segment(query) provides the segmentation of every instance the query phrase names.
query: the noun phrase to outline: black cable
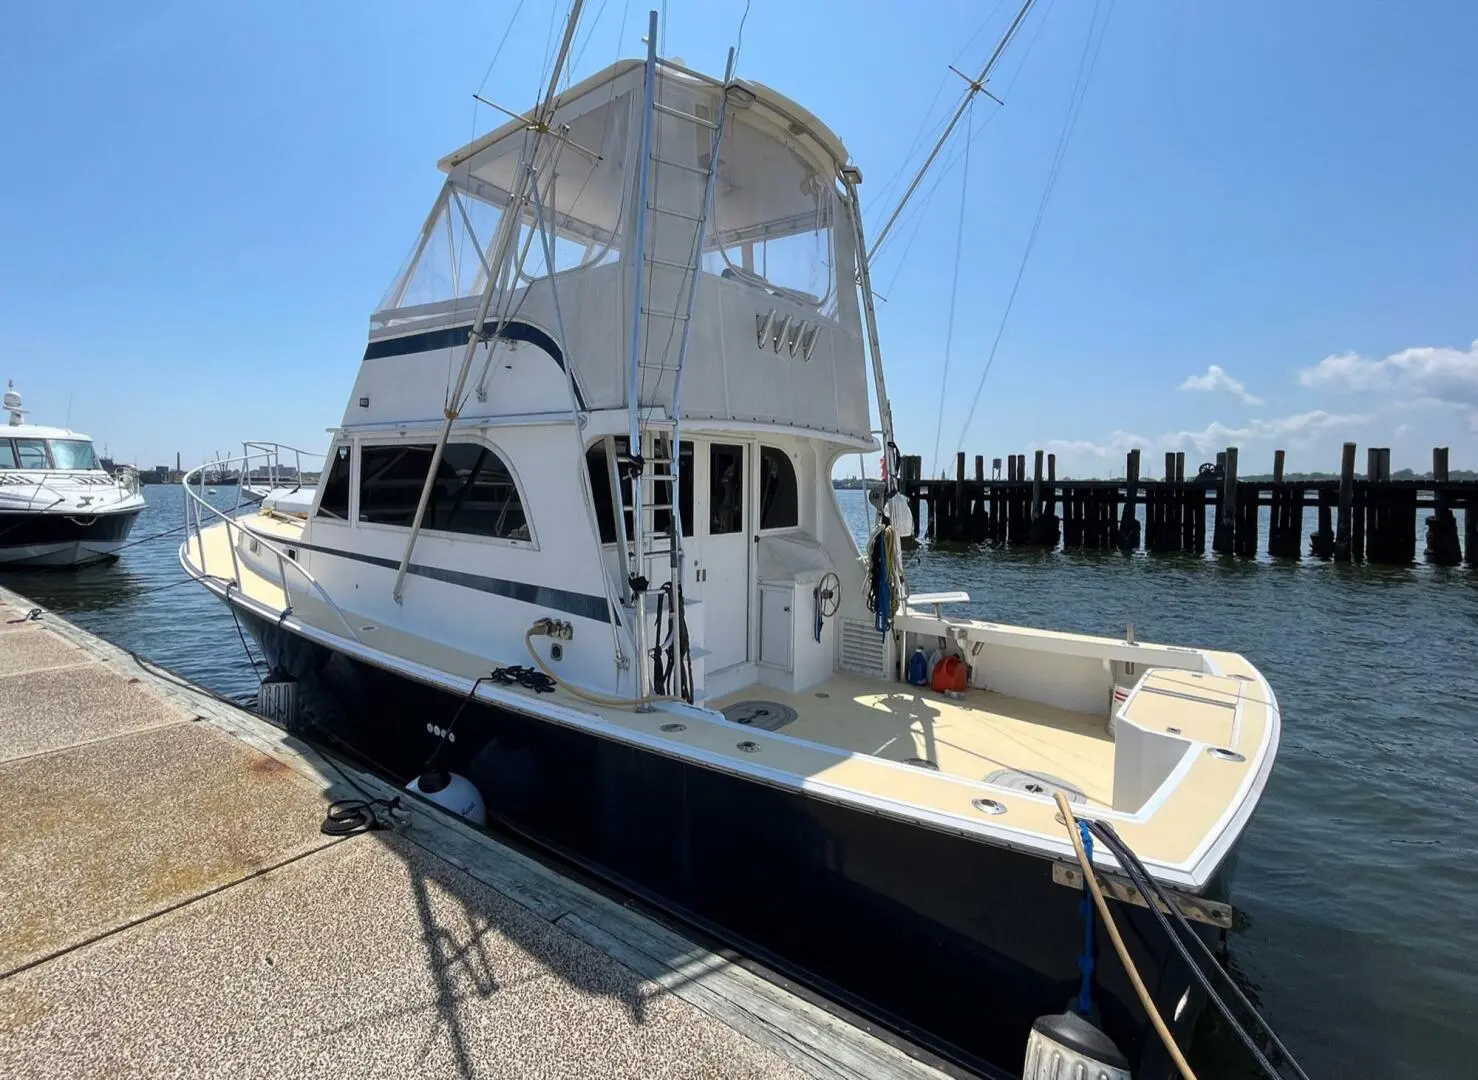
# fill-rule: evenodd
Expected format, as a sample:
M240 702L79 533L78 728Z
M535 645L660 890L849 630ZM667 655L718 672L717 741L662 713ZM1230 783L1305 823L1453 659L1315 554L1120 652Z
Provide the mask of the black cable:
M1195 942L1204 957L1230 986L1240 1006L1255 1019L1284 1060L1301 1080L1310 1079L1275 1033L1271 1026L1246 997L1188 922L1178 906L1167 896L1142 863L1109 823L1095 820L1089 822L1090 829L1109 847L1134 885L1146 899L1149 907L1182 958L1218 1010L1267 1076L1274 1080L1281 1080L1283 1073L1273 1065L1210 982L1204 969L1193 958L1184 943L1183 936L1188 936ZM1180 933L1171 924L1161 905L1175 917Z
M237 617L234 605L230 602L230 593L235 581L228 581L225 587L225 600L245 653L246 657L253 668L254 672L260 669L261 665L253 656L247 644L244 632Z
M496 669L488 675L477 677L466 695L459 704L443 735L426 760L418 774L426 772L434 765L444 747L452 738L457 722L469 703L473 700L480 685L487 681L503 681L497 676L509 669Z

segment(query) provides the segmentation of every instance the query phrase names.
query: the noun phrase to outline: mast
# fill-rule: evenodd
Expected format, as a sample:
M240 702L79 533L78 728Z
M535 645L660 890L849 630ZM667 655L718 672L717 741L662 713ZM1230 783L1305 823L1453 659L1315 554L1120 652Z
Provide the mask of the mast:
M573 0L558 52L545 93L535 113L530 129L533 138L521 156L514 183L510 187L510 196L495 239L493 257L487 262L490 268L469 335L458 376L445 408L445 422L436 444L414 517L404 553L397 570L392 595L396 603L401 603L404 582L452 427L457 419L468 376L478 347L487 340L484 324L493 299L505 277L507 261L511 255L541 139L555 110L557 88L567 60L584 1Z
M1021 7L977 77L968 81L967 90L943 132L874 240L872 248L866 252L866 261L874 258L904 208L929 170L976 94L985 91L984 85L1036 0L1024 0Z

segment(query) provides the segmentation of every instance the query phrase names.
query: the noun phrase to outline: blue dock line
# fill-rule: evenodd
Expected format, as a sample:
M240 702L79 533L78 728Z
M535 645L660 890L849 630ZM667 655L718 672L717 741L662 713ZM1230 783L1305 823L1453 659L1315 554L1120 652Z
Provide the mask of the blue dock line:
M1076 1002L1076 1010L1081 1016L1088 1017L1092 1011L1091 986L1095 967L1094 954L1094 926L1095 908L1093 898L1085 875L1080 909L1084 917L1084 947L1078 963L1082 978ZM1093 852L1093 841L1088 822L1077 821L1085 853L1090 866Z

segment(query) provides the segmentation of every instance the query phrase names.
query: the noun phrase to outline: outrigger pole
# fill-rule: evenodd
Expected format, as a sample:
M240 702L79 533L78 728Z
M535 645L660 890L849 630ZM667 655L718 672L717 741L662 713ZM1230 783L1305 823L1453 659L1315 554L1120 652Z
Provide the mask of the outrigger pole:
M973 80L967 79L967 89L956 110L928 156L921 166L876 237L865 256L869 262L875 257L894 224L946 143L976 94L983 92L994 98L985 88L985 84L1009 44L1013 39L1036 0L1025 1L977 77Z
M548 125L554 114L559 80L563 73L584 1L574 0L547 88L530 125L533 140L522 156L493 247L494 255L488 262L488 277L472 324L458 377L445 407L445 422L435 447L413 520L405 551L398 567L392 591L394 602L401 603L404 582L452 427L458 417L467 380L478 347L488 338L484 325L490 306L504 276L503 267L510 255L520 222L541 136L549 130Z

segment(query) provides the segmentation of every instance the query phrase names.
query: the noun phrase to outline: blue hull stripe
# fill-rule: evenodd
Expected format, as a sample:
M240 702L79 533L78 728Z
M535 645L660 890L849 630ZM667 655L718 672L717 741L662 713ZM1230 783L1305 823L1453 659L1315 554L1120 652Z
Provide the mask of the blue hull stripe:
M535 606L554 609L594 621L610 623L612 619L609 602L605 597L581 593L549 586L498 578L413 563L408 568L409 574L516 600ZM396 571L400 565L397 560L299 542L288 546L360 562Z
M471 328L470 324L423 332L400 337L368 342L363 358L365 361L466 346ZM550 335L528 322L510 321L502 326L496 336L504 340L530 343L548 353L563 371L566 363L563 353ZM576 401L580 409L585 410L586 404L577 382L575 386ZM484 322L484 333L491 335L497 325L495 319Z

